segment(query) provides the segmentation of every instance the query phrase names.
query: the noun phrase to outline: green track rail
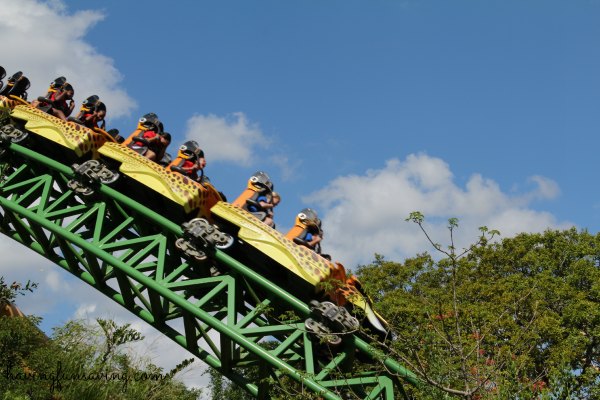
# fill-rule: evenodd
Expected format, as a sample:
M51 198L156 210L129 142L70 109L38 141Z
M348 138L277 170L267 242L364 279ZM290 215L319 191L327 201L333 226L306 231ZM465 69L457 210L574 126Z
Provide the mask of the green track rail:
M182 234L181 227L107 186L100 186L93 196L81 197L68 188L67 183L74 175L71 168L11 142L0 160L5 169L0 186L0 232L30 248L109 297L151 325L257 398L269 399L274 385L285 386L294 381L297 387L325 399L393 399L406 397L402 384L418 384L415 375L356 335L346 337L341 348L334 353L324 353L323 346L311 340L304 328L304 320L310 311L308 306L252 269L217 249L209 260L223 272L218 276L210 276L208 264L185 259L174 243ZM241 371L245 368L255 368L259 379L249 380ZM283 321L276 317L284 312L292 316Z

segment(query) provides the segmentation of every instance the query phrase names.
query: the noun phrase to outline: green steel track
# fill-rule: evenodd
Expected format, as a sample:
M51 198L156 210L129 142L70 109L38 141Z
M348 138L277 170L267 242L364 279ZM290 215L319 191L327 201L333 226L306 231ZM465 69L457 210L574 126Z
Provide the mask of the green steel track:
M0 163L5 168L0 187L0 232L35 251L112 299L151 325L257 398L270 399L273 387L293 387L324 399L390 399L407 398L402 384L419 384L413 374L356 335L346 337L341 349L331 352L324 346L310 339L304 328L304 319L310 314L308 306L252 269L216 249L210 259L223 273L211 277L208 265L185 259L175 246L175 242L182 234L181 227L107 186L101 186L93 196L81 197L68 188L67 183L74 175L71 168L16 144L6 144ZM249 380L243 372L253 367L259 377ZM285 320L278 316L284 313L288 315Z

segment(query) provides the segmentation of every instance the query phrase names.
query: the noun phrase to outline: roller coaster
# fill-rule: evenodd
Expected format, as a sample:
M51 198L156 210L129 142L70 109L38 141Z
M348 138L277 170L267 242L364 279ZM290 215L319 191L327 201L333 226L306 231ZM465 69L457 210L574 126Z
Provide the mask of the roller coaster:
M300 213L295 227L285 235L265 223L244 206L269 178L259 172L250 178L246 191L230 204L208 179L195 180L149 159L121 143L114 133L55 116L27 101L28 79L20 72L10 77L0 88L0 232L25 245L114 300L260 400L270 398L274 386L285 386L285 382L296 381L299 387L324 399L385 399L406 398L405 384L419 385L416 376L382 351L381 345L394 338L386 322L376 311L355 277L347 274L343 266L296 240L294 232L306 228L303 224L317 219L308 212ZM243 371L249 367L258 371L258 378L249 378Z

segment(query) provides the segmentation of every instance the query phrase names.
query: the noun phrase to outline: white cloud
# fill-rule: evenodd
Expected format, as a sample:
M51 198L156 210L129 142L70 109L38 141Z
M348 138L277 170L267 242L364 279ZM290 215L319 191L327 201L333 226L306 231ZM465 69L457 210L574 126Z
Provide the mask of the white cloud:
M306 197L307 202L320 205L325 233L324 251L350 266L371 261L375 252L392 259L400 259L431 249L417 225L404 221L412 211L421 211L426 217L426 226L434 241L445 246L449 244L447 220L454 217L459 218L459 227L455 236L457 247L466 246L477 238L480 225L499 230L504 238L522 232L537 232L549 228L564 228L572 225L567 222L558 222L552 214L531 209L529 204L534 200L555 198L560 192L557 184L548 178L537 176L529 178L536 185L531 191L511 195L503 192L497 183L478 174L471 176L464 188L457 185L448 164L441 159L421 154L411 154L403 161L395 159L388 161L383 169L368 171L363 175L346 176L335 179L322 189Z
M186 136L187 140L197 140L205 151L208 164L212 161L225 161L244 166L250 166L255 158L255 152L257 148L266 148L270 142L261 131L257 124L250 123L243 112L235 112L228 118L224 118L213 115L196 115L188 120Z
M82 303L77 309L74 314L73 318L76 319L84 319L88 318L89 315L95 312L97 308L97 304Z
M52 291L57 292L63 291L68 289L68 284L64 283L66 282L61 281L60 276L57 271L51 270L47 272L45 279L45 283Z
M43 258L37 253L28 249L16 241L11 239L7 236L2 235L0 238L0 253L2 256L0 259L0 270L3 273L9 272L16 275L23 275L21 272L24 266L37 265L39 266L38 270L43 271L48 266L52 265L51 263Z
M109 118L127 115L136 107L136 102L118 87L122 77L116 68L112 59L99 53L84 39L91 28L105 18L100 11L81 11L70 15L61 1L41 2L34 0L3 0L0 9L0 35L3 41L3 54L1 62L9 76L20 69L30 79L29 100L45 94L49 82L59 76L64 76L74 85L77 108L86 97L96 93L107 105Z
M291 180L300 168L303 162L299 160L291 160L287 155L281 154L277 154L270 157L269 159L272 164L275 165L280 174L283 181L287 181Z
M557 183L547 178L541 176L535 175L537 176L532 176L529 180L537 185L537 190L533 192L535 197L541 199L552 199L557 197L560 193L560 189Z

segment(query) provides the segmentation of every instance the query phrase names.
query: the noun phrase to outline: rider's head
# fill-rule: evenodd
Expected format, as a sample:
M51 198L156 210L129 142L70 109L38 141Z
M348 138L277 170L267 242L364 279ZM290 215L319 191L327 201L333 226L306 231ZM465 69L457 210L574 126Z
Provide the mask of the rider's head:
M73 98L74 94L74 90L73 86L69 83L66 83L61 87L60 91L63 92L67 93L67 95L69 99Z
M304 208L297 216L297 221L304 225L309 226L320 227L321 223L320 219L319 219L317 214L315 210L308 208Z
M139 119L138 124L138 129L145 131L153 131L159 134L163 132L163 126L162 122L158 118L158 116L154 113L148 113Z
M196 141L190 140L192 141L187 141L180 146L178 152L178 157L183 159L190 160L194 161L204 157L204 152Z
M106 106L99 100L99 96L95 95L92 95L87 98L82 102L81 111L88 112L99 111L99 107L104 107L104 111L106 111Z
M275 206L279 204L281 200L281 197L279 193L274 191L272 193L272 201Z
M50 83L49 87L49 91L54 92L58 91L60 89L65 85L67 81L65 77L64 76L60 76Z
M97 112L103 114L101 115L105 115L107 111L107 108L104 102L98 101L93 109Z
M255 172L250 178L248 182L248 188L254 190L262 191L266 190L271 191L275 188L269 176L266 172L260 171Z

